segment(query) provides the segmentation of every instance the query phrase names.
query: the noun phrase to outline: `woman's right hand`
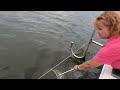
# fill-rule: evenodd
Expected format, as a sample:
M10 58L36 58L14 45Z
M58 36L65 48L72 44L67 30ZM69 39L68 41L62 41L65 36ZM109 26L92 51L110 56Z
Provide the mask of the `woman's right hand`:
M79 70L79 65L75 65L73 69L75 70Z

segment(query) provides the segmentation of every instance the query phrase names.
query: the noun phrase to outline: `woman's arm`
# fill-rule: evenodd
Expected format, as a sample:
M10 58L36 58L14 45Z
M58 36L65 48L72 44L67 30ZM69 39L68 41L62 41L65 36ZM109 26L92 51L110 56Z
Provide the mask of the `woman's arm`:
M75 65L74 68L76 70L86 70L97 67L102 65L104 64L99 63L92 59L90 60L89 60L85 62L84 63L79 65Z

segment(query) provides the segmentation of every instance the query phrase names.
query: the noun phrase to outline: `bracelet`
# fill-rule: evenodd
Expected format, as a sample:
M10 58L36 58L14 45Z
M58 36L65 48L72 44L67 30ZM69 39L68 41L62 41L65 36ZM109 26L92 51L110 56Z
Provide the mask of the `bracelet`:
M79 64L77 68L78 70L82 70L82 67L81 69Z
M77 67L78 70L80 70L79 65Z

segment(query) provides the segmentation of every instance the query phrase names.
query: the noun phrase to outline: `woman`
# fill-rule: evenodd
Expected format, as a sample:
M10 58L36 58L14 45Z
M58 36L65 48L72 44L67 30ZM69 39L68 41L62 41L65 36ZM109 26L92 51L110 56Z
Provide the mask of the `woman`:
M93 24L95 27L96 31L101 39L108 39L106 43L102 47L99 51L92 59L87 61L82 64L78 65L75 65L74 68L76 70L86 70L100 66L104 64L107 64L112 66L113 68L118 69L120 70L120 14L119 16L118 12L112 11L106 11L104 12L98 16L97 16L95 20L93 20Z

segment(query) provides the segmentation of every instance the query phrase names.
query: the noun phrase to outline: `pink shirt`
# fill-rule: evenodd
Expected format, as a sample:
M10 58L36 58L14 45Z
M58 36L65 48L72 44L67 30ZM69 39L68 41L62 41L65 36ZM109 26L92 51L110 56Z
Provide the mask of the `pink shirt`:
M99 51L93 58L95 61L101 63L111 65L113 68L120 69L120 36L112 36L114 37L110 37L106 43L105 43L103 47L102 45L102 47Z

